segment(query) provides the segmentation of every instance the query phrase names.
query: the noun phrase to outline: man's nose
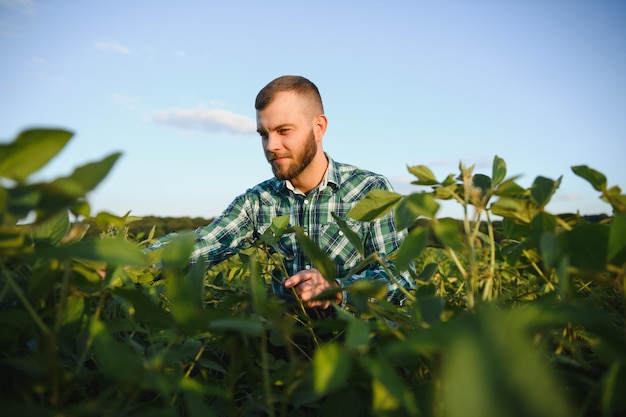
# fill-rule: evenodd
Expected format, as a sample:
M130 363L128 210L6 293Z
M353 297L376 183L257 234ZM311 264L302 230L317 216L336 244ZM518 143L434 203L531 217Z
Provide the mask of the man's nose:
M279 135L270 132L267 136L265 143L265 149L269 151L273 151L281 148L282 144Z

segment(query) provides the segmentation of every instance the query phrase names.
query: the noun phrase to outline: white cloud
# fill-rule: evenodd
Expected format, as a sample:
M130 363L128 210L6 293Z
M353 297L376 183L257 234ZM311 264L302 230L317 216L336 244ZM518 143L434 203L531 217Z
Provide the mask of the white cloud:
M99 41L94 44L97 49L105 51L110 51L127 55L131 54L131 50L127 47L116 41Z
M171 110L158 111L153 114L153 121L158 124L176 127L188 131L224 132L248 134L256 132L256 122L248 117L223 110L216 109L214 110L198 109L194 110L184 109L169 109Z

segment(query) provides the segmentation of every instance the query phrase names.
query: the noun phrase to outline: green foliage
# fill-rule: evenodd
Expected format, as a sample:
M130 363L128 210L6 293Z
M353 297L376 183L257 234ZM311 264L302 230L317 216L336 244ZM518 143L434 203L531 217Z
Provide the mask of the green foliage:
M409 195L373 192L349 213L357 220L371 220L393 210L396 221L410 232L398 252L385 260L377 254L366 257L362 241L338 218L338 225L364 259L359 267L375 262L412 273L417 285L406 293L408 301L400 307L384 301L385 287L376 282L358 281L347 289L358 305L348 310L333 308L331 316L307 309L294 300L269 294L268 283L285 276L281 256L272 249L283 233L296 233L313 264L333 278L333 261L306 236L279 217L251 248L212 268L187 264L194 242L191 234L182 233L161 251L146 255L141 249L154 237L154 230L139 237L127 231L139 218L102 213L91 215L84 195L99 183L117 160L116 154L78 168L69 177L32 184L28 178L59 152L71 137L70 132L40 129L22 132L12 143L0 146L0 348L0 407L6 415L121 416L365 416L617 416L626 414L626 345L625 336L626 222L625 199L618 187L608 187L605 176L587 167L574 167L614 210L611 218L593 224L575 214L548 214L546 207L562 181L538 177L527 190L506 176L506 162L495 156L490 178L460 164L459 173L438 181L428 167L408 167L416 186L428 188ZM437 217L440 200L455 200L464 208L462 221ZM87 225L96 225L99 234L85 237ZM16 224L27 215L34 216L32 224Z

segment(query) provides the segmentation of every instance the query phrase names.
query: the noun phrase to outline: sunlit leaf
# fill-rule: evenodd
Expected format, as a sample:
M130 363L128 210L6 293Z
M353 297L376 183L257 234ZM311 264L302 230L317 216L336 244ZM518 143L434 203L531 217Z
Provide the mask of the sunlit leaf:
M521 199L505 197L501 197L493 203L490 207L493 214L508 218L519 220L525 223L530 223L533 214L528 210L527 202Z
M439 208L439 204L435 200L432 194L428 193L414 193L404 197L398 202L394 212L394 218L395 224L398 229L405 229L412 225L419 216L424 216L430 218L434 217Z
M84 196L86 193L94 189L107 175L117 160L121 155L121 153L114 153L100 161L89 163L75 169L70 176L57 179L51 183L63 187L64 187L68 194L80 197Z
M370 337L370 330L368 325L364 320L349 313L342 309L338 309L337 313L339 317L348 322L345 342L348 349L353 350L360 350L368 346Z
M344 385L350 372L350 358L347 351L342 348L338 343L329 343L317 349L313 358L313 381L314 389L317 394L327 394Z
M407 415L418 415L417 405L415 401L414 395L403 381L397 374L394 368L389 366L386 361L368 357L361 357L360 360L371 375L372 381L372 410L374 415L387 415L386 413L396 410L403 409Z
M330 258L303 230L297 228L296 235L299 243L303 251L314 267L318 269L325 279L333 284L337 275L337 269L334 263Z
M447 415L451 417L492 417L511 416L568 417L574 414L565 395L565 390L556 377L553 367L546 361L545 354L533 344L529 336L529 327L538 320L540 312L530 309L516 309L503 312L492 308L483 309L478 316L467 316L465 320L455 322L455 329L449 329L450 342L446 344L443 386L443 399L447 408Z
M72 295L67 297L64 307L64 311L62 313L61 324L65 324L72 323L79 321L82 317L85 311L85 297L78 295Z
M39 253L43 257L49 257L63 260L75 258L96 261L102 261L112 266L148 266L147 257L136 245L128 241L121 239L94 239L92 240L85 240L63 246L46 248Z
M41 241L45 241L49 244L54 245L58 245L65 236L69 232L70 226L69 216L67 211L63 211L39 224L33 229L32 235L35 240Z
M516 183L514 179L510 179L505 181L498 185L495 194L499 196L503 196L514 197L524 195L526 191L523 187Z
M270 228L274 234L280 234L288 227L289 223L289 216L279 216L274 218L273 217Z
M55 129L30 129L22 132L17 137L11 144L0 144L0 177L10 178L18 182L23 182L27 177L41 168L58 153L67 143L74 133L65 130Z
M574 173L578 176L588 181L592 186L596 190L601 192L607 189L607 180L605 175L596 170L591 168L586 165L580 165L578 166L572 166L571 168Z
M539 207L543 207L549 202L556 190L560 186L561 178L555 181L545 177L540 176L536 178L531 187L531 198Z
M396 266L399 271L404 271L408 269L411 261L420 255L427 245L428 241L428 230L421 227L417 227L409 232L409 233L402 243L397 252L396 261Z
M348 213L348 217L361 221L371 221L386 215L402 197L402 195L389 191L377 189L371 191L352 208Z
M432 185L439 184L435 177L434 173L427 167L423 165L416 166L407 166L409 172L418 178L418 180L411 183L418 185Z
M162 261L165 268L169 268L175 270L180 270L185 268L189 264L189 260L195 244L195 236L191 233L181 233L172 238L170 242L164 247L162 254Z
M492 186L496 187L504 180L507 171L506 167L506 163L501 157L495 156L493 161L492 168Z

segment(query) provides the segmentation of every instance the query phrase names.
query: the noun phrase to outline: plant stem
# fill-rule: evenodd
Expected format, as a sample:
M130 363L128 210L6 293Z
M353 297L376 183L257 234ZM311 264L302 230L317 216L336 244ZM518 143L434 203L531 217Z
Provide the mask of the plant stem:
M17 296L33 319L36 324L41 330L45 336L51 336L52 333L39 316L24 294L21 289L13 279L7 270L3 267L3 272L7 280L7 282L15 292Z

